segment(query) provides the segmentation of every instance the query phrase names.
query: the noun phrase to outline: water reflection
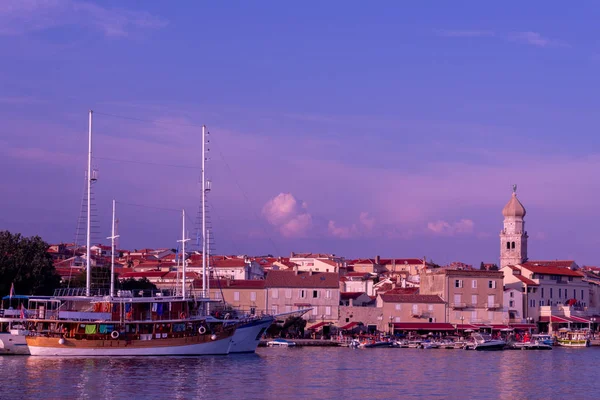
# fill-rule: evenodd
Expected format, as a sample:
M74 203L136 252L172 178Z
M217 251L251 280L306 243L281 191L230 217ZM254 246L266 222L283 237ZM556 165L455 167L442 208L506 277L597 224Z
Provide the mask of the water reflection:
M551 351L526 351L480 352L457 350L371 349L356 350L335 348L276 348L260 349L258 354L211 357L66 358L48 357L0 357L0 366L4 377L0 387L3 398L72 399L153 399L157 398L192 399L221 398L225 399L368 398L379 399L398 398L493 399L585 397L600 390L600 383L594 379L574 379L596 374L595 361L600 349L555 349Z

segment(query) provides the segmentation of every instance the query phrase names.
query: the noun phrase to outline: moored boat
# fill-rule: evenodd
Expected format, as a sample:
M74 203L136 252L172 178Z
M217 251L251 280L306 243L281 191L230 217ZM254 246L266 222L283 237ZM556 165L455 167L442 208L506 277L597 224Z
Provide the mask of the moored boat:
M496 351L505 349L506 343L504 340L496 339L492 339L490 335L478 333L473 333L472 336L473 341L471 346L473 350L482 351ZM466 346L469 347L469 345Z
M579 347L577 348L586 347L590 347L590 342L589 333L586 331L572 331L568 330L566 331L561 331L556 339L559 346L568 347Z

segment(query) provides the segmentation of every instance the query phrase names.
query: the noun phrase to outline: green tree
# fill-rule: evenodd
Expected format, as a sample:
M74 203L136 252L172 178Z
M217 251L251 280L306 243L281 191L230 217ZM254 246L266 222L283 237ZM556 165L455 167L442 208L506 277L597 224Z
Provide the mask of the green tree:
M60 276L56 273L51 256L47 251L49 245L38 236L24 237L19 233L13 234L8 231L0 231L0 294L8 294L10 287L14 283L16 294L34 295L49 295L53 294L54 289L60 286Z
M131 278L124 280L119 283L118 288L124 290L157 290L157 287L146 278L144 277L140 279Z

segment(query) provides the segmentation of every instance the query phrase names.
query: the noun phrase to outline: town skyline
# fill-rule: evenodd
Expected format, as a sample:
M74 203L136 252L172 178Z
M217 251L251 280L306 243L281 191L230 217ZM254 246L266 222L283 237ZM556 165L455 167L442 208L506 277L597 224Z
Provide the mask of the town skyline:
M519 5L520 19L514 20L516 6L472 5L468 8L383 5L375 7L320 5L319 11L272 4L234 7L189 3L179 11L159 4L123 8L118 2L70 2L32 3L30 8L17 1L0 4L0 50L8 61L0 69L3 92L0 96L2 192L0 219L1 228L28 235L38 234L49 242L73 242L83 193L87 135L87 109L94 109L94 164L100 172L95 190L99 225L93 243L109 243L111 199L117 199L121 248L176 247L181 231L179 210L185 207L193 224L199 202L200 126L205 123L211 133L211 157L206 168L214 186L209 201L217 254L288 255L292 252L334 253L346 257L426 257L441 265L454 261L498 263L503 209L517 183L519 198L527 209L530 259L573 259L580 265L596 265L598 235L594 227L600 216L593 200L600 188L593 175L599 164L595 128L597 49L589 32L594 22L584 7L573 12L581 23L567 28L559 23L560 8Z

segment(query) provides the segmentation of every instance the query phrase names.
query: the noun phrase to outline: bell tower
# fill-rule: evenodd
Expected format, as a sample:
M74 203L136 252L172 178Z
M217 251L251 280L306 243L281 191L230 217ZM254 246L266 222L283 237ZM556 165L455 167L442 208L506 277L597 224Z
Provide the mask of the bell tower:
M504 227L500 234L500 268L510 265L514 265L521 264L527 260L527 243L528 235L524 228L525 224L524 219L526 213L525 209L518 199L516 193L517 185L513 185L513 192L511 198L502 211L504 218Z

